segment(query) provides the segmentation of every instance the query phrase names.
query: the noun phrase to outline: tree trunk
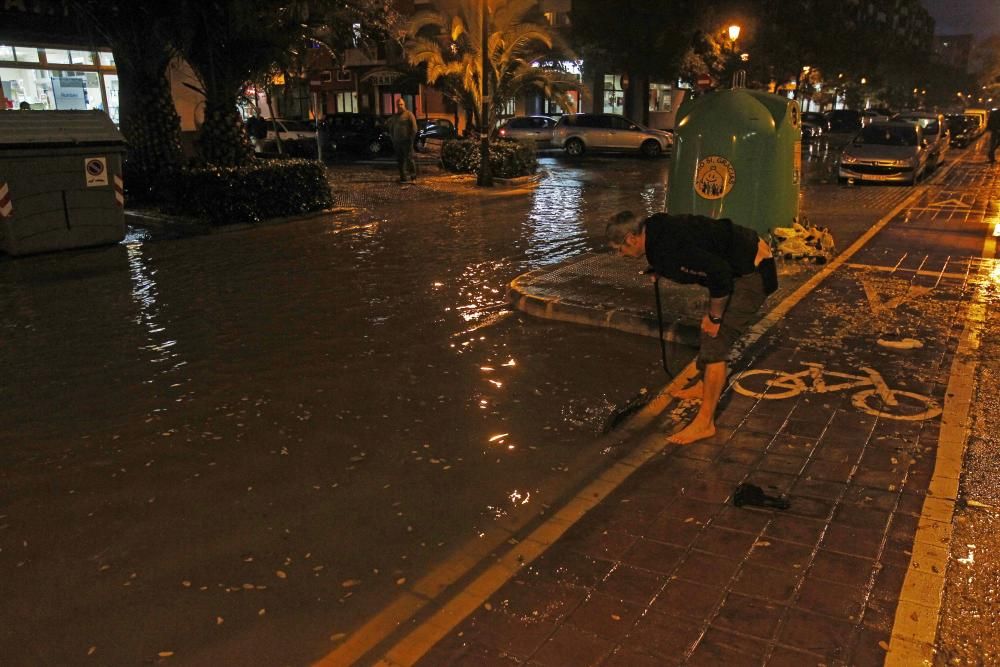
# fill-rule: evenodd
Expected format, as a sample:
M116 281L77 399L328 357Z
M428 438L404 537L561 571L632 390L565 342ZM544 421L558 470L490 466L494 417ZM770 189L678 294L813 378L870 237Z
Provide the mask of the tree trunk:
M206 100L205 117L197 142L200 156L209 164L232 167L246 164L252 160L253 150L242 121L236 109L233 97L224 101Z
M165 69L156 75L126 67L120 68L118 73L121 86L120 127L127 141L127 151L125 161L125 187L129 196L141 199L154 199L158 176L179 167L183 158L180 135L180 119L175 108ZM122 62L120 55L116 52L116 57Z

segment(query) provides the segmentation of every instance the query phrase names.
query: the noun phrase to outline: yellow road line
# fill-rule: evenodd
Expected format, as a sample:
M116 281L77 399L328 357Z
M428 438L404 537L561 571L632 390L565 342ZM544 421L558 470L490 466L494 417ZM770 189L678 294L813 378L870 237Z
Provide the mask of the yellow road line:
M886 667L907 667L932 664L950 550L952 521L969 429L969 413L975 389L976 372L978 364L974 353L978 350L986 316L986 296L978 286L966 313L965 324L953 361L945 397L934 471L918 524L910 561L896 610L889 647L885 661ZM983 258L995 257L996 239L988 236L983 249ZM988 267L983 263L976 278L981 282Z

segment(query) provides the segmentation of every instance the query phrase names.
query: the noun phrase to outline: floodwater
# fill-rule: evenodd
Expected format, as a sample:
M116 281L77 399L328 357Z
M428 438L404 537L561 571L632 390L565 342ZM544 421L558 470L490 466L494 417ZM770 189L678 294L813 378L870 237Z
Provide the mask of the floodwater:
M664 382L655 342L626 334L538 320L508 310L503 289L518 274L601 247L604 222L616 210L660 211L669 162L616 158L579 164L547 161L554 175L530 196L398 199L369 211L247 231L167 241L132 240L119 246L0 261L0 575L5 583L0 602L0 651L4 664L137 664L167 658L177 664L303 664L322 656L405 586L489 526L552 503L602 459L596 437L613 407Z

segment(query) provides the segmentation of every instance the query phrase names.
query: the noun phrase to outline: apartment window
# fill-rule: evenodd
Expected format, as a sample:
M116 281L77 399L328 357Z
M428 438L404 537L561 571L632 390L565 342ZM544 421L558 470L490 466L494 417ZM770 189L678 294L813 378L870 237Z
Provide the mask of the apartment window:
M349 112L354 113L358 113L358 97L356 92L340 92L336 94L335 103L337 112L342 113Z
M349 82L353 79L351 71L347 69L341 69L337 71L337 82Z

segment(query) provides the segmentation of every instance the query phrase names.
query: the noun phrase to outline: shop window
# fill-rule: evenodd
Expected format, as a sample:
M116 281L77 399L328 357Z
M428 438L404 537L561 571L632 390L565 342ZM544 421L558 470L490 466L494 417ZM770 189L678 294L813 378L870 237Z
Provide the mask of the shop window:
M117 126L120 122L119 82L117 74L102 74L104 83L104 87L107 97L107 112L109 116Z
M654 112L669 112L672 108L672 87L666 84L650 83L649 96L649 111Z
M603 111L607 113L624 113L624 90L621 85L621 77L618 75L611 75L609 74L604 76L604 92Z
M45 53L46 61L50 64L71 64L70 53L67 49L56 49L46 48Z
M114 67L115 65L114 55L110 52L98 52L99 60L99 65L106 67Z
M93 65L94 63L93 53L89 51L84 51L70 50L70 60L71 64Z
M22 102L28 102L34 110L75 110L104 109L100 83L97 73L51 71L30 69L0 68L0 81L3 87L4 97L11 101L15 107Z
M4 45L0 45L0 61L14 61L14 51L12 46Z
M19 47L15 46L14 48L15 60L19 62L32 63L40 62L38 49L33 47Z

